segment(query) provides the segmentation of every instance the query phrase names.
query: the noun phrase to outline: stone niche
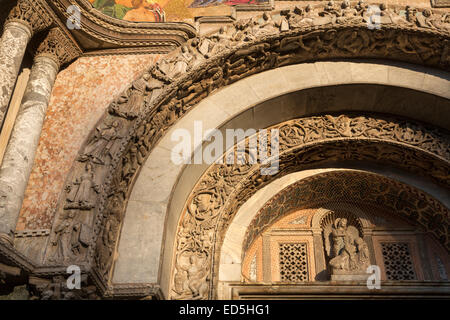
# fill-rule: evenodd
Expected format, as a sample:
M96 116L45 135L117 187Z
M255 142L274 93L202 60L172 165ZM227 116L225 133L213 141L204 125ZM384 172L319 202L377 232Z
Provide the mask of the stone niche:
M249 284L301 285L311 282L338 282L365 283L369 275L366 270L371 264L380 267L382 281L448 281L450 263L447 251L430 236L417 227L397 217L388 211L362 204L344 203L333 203L324 207L300 209L283 216L267 228L263 229L243 254L242 275L242 282Z

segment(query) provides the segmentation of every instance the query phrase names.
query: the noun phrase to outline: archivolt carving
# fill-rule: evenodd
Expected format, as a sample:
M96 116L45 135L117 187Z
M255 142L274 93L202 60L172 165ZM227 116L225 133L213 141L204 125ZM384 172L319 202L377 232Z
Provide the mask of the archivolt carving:
M232 28L223 29L215 35L191 39L181 48L156 65L109 107L109 112L91 135L72 171L69 183L75 180L84 172L87 160L92 163L93 179L102 185L98 195L94 194L96 208L77 212L76 218L91 222L92 232L88 255L81 258L88 263L94 262L101 281L107 281L108 267L112 264L113 254L128 195L137 173L151 149L173 123L214 90L253 74L276 67L311 60L334 58L388 58L433 66L449 70L449 24L446 17L433 13L429 16L423 15L423 19L432 17L441 23L424 25L410 15L402 16L395 10L384 8L385 15L392 18L383 21L381 30L367 29L367 5L361 3L355 7L330 5L325 8L316 7L307 9L285 10L277 21L266 14L262 21L252 19L236 22ZM436 165L441 161L448 162L448 138L432 130L423 129L417 130L413 123L378 120L364 117L350 118L328 116L294 122L298 124L281 129L283 138L280 161L283 174L300 167L331 159L365 159L394 163L413 171L429 175L444 184L448 184L448 166ZM212 246L208 232L215 229L213 220L220 221L220 215L213 214L215 208L225 208L235 184L240 181L240 188L246 189L234 201L239 205L252 192L264 184L270 178L258 176L257 170L249 166L219 166L205 176L202 195L196 194L183 224L194 224L199 236L193 238L198 242L177 243L188 252L195 250L198 259L194 265L205 255L210 264ZM94 147L96 136L113 123L117 123L117 129L107 147ZM112 215L118 216L117 225L110 228L114 234L105 242L100 236ZM57 211L56 227L65 218L64 205L66 198L64 193ZM117 202L122 215L110 214L112 200ZM190 288L191 296L197 294L204 298L203 290ZM298 144L303 146L291 152L289 146ZM211 181L223 181L221 186L212 186ZM191 235L180 234L180 239L190 239ZM399 143L409 147L408 151L401 150ZM320 148L312 142L323 140ZM374 141L385 141L383 147ZM296 136L303 131L309 134Z
M436 177L447 177L440 181L448 186L450 182L448 176L450 158L448 152L449 136L442 133L428 133L418 124L360 116L350 117L345 115L335 116L324 116L294 120L272 127L280 129L280 172L274 176L260 176L259 165L242 164L232 164L212 165L200 180L189 198L177 232L176 252L182 251L191 255L208 252L209 262L217 261L224 231L241 205L255 192L270 181L287 173L296 171L313 163L318 164L330 161L357 160L384 162L411 170L415 166L415 162L432 164L439 172ZM254 223L249 227L250 233L244 248L244 252L265 226L272 224L276 218L293 210L289 203L297 201L297 209L305 205L319 204L324 201L323 194L333 190L336 201L348 200L349 194L363 201L392 205L394 210L421 225L430 232L448 248L450 247L448 229L445 225L450 212L435 200L423 194L419 197L416 192L405 198L404 192L406 187L401 184L379 184L373 189L364 183L373 183L359 179L353 181L335 183L331 177L329 181L309 185L303 189L298 188L288 195L284 194L274 203L281 204L275 208L268 208L265 216L259 215ZM430 140L418 137L422 135L438 137L441 151L434 152L434 143L429 144ZM420 151L405 151L418 148L440 159L436 161L426 155L423 159ZM176 290L172 297L177 298L190 294L188 289L181 294ZM178 257L176 257L174 278L178 278ZM212 271L217 266L209 265L204 268ZM205 294L203 298L212 297L213 292L209 290L209 296ZM204 199L201 205L196 205L200 199ZM266 219L268 223L261 223L261 219ZM444 225L434 223L437 219ZM411 157L418 157L410 163ZM224 164L228 155L224 154ZM201 223L196 222L201 216Z

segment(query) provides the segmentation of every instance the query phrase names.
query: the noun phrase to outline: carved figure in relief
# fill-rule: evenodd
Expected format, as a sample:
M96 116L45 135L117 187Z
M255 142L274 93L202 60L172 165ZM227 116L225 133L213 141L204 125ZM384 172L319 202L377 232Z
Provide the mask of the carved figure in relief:
M80 161L85 161L91 159L93 163L100 164L105 164L104 160L105 156L109 156L111 160L119 147L118 141L122 138L119 134L119 121L115 120L109 125L103 129L97 128L94 137L86 147L85 149L85 153L80 157Z
M85 170L84 171L79 178L77 178L67 190L68 194L66 198L67 202L63 209L72 209L89 210L95 207L95 203L92 199L92 191L99 192L99 186L95 183L94 179L94 175L92 165L89 161L85 166Z
M116 238L118 234L120 223L122 219L122 207L120 197L116 193L112 198L107 210L105 219L106 221L105 226L102 231L101 235L98 239L97 244L97 250L96 263L105 278L109 272L113 262L115 245Z
M213 193L211 192L199 193L193 200L191 205L188 210L197 220L202 221L208 220L213 218L219 214L214 212L218 207Z
M364 272L369 263L369 254L367 245L362 238L359 237L359 231L353 226L347 226L347 218L336 218L332 226L324 230L325 246L329 259L329 265L333 274L337 272Z
M199 300L207 298L208 286L207 278L208 272L207 264L206 260L207 260L206 256L198 254L194 252L183 252L177 256L176 272L174 277L175 287L174 285L175 299L184 299Z
M133 119L137 117L144 103L146 96L147 92L151 90L148 81L150 77L148 74L144 74L143 77L133 82L131 88L128 89L128 94L122 96L118 99L116 103L113 103L110 109L110 113L121 117L127 119Z
M73 211L69 211L66 216L55 229L53 234L53 238L50 242L56 249L53 254L49 259L49 261L54 262L65 262L73 257L70 246L71 246L71 241L73 229L74 219L75 215Z
M178 54L171 56L168 60L164 60L161 64L158 65L159 71L163 73L170 83L178 77L183 75L190 70L191 62L194 62L195 57L190 51L187 45L183 45L180 50L182 52L177 52Z
M210 58L218 54L231 47L231 36L227 34L228 29L222 26L217 33L209 37L208 39L204 38L199 46L199 50L206 59Z

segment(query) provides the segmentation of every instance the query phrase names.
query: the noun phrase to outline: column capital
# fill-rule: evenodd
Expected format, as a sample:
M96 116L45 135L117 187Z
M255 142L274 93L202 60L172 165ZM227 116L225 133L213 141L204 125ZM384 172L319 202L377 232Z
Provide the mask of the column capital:
M57 63L58 67L75 59L81 55L82 53L81 49L67 37L67 35L59 28L55 27L50 30L45 38L38 44L34 47L37 47L35 55L35 60L41 57L47 57L51 59Z
M47 12L45 8L41 5L40 1L33 0L18 0L17 4L10 12L8 16L6 21L5 26L9 23L14 22L19 23L27 27L31 35L38 32L46 29L52 25L53 21L49 14Z

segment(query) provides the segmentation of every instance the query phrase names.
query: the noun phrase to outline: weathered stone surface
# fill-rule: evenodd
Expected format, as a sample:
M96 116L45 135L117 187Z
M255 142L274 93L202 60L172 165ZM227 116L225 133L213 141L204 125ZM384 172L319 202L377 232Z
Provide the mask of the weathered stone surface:
M1 39L0 40L0 130L3 123L11 96L12 92L19 70L27 45L31 37L31 33L29 29L22 24L15 22L11 22L6 25Z
M52 220L57 200L72 163L75 159L88 131L92 129L111 101L115 97L146 68L158 61L159 55L122 56L86 57L77 60L58 74L49 104L32 171L25 195L17 228L19 230L32 230L51 227Z
M25 190L32 167L45 115L53 85L58 69L57 64L51 59L47 57L38 57L34 63L18 115L0 169L0 193L6 195L5 207L0 208L0 232L7 233L11 230L15 230L16 223L20 210Z

